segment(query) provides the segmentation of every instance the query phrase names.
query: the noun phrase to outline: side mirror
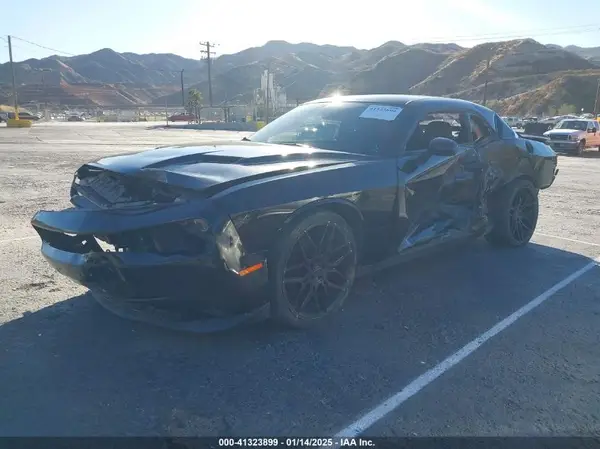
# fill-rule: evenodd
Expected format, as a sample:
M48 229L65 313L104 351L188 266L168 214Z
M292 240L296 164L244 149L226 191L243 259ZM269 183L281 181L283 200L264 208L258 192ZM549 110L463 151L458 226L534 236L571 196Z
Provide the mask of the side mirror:
M429 142L428 150L429 154L433 155L442 156L454 156L458 151L458 144L453 140L448 138L442 137L436 137Z

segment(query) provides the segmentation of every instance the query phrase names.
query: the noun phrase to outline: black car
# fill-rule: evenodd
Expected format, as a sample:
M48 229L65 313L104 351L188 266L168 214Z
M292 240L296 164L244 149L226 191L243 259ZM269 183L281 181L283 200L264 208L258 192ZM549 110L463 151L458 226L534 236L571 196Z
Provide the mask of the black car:
M210 331L269 315L285 325L305 326L341 308L358 274L484 235L494 245L517 247L529 242L538 218L538 190L550 187L557 173L557 156L545 143L520 137L490 109L465 101L445 98L391 95L370 95L321 99L301 105L242 141L163 147L139 153L109 157L82 166L75 174L70 193L73 208L61 211L39 211L31 221L42 240L42 254L58 271L90 289L103 306L122 316L183 329Z

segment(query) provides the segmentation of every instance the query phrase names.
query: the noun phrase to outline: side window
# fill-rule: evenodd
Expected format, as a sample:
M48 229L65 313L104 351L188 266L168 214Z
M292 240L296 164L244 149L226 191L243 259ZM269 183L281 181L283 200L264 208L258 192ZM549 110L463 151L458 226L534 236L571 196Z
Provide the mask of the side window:
M475 143L482 140L487 138L491 136L491 131L489 127L485 121L480 117L476 115L470 115L470 125L472 137L472 141Z
M516 133L507 122L500 117L496 113L494 116L495 128L496 132L501 139L513 139L518 137Z
M458 143L469 143L469 138L464 115L458 112L446 112L442 113L429 113L420 121L406 145L406 151L416 151L428 148L430 141L437 137L442 137L454 140Z

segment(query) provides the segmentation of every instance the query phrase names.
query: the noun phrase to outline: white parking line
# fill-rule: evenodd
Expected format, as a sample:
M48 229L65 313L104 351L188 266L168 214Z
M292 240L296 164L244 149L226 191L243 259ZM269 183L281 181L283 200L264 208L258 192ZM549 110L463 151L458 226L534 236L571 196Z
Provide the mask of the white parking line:
M584 244L585 245L596 246L600 247L600 243L594 243L580 240L563 237L536 232L535 232L534 236L535 235L556 239L568 241L576 243Z
M0 240L0 244L8 243L16 241L20 241L24 240L33 239L37 237L38 236L28 236L30 237L12 238L13 239Z
M543 303L556 293L567 286L600 263L600 256L565 278L498 323L437 365L414 380L398 392L365 414L357 420L339 432L335 437L357 437L374 424L392 412L425 387L470 355L486 342L507 328L519 319Z

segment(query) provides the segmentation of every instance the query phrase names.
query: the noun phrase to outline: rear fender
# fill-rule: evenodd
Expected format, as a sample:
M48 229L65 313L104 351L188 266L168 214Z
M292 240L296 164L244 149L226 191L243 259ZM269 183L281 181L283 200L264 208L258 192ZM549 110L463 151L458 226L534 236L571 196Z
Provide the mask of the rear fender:
M549 146L541 142L531 140L527 142L529 153L531 157L533 170L531 175L534 185L539 189L546 189L552 185L558 173L558 156Z

